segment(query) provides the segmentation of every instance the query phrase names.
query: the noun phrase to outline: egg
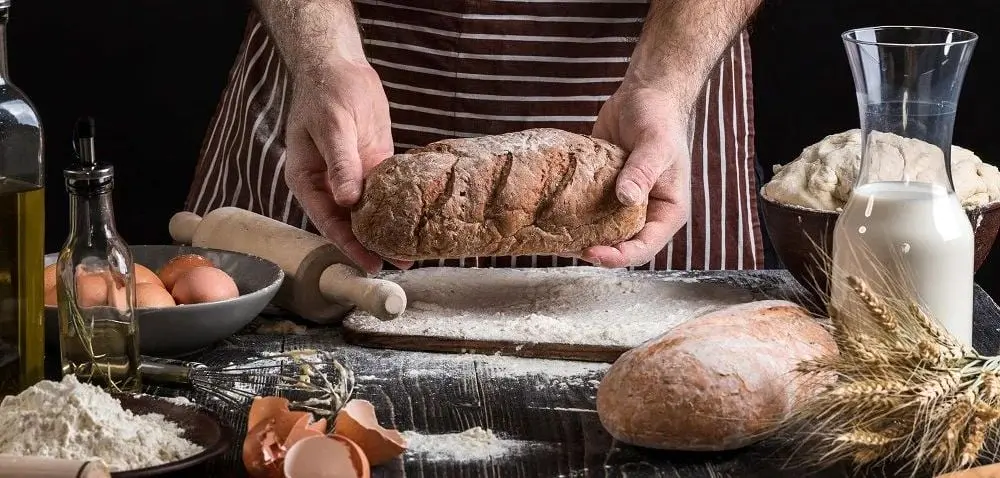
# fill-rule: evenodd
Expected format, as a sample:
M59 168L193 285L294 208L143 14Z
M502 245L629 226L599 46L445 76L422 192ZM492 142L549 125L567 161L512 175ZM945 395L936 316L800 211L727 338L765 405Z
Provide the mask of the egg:
M57 279L56 272L56 262L50 265L45 267L43 271L43 275L44 289L47 290L51 288L54 289L56 286Z
M239 296L239 290L232 278L222 270L212 267L195 267L178 277L171 291L174 298L178 304L190 304L214 302L235 298Z
M77 276L76 294L77 304L81 307L92 307L108 305L109 293L109 289L113 295L116 291L106 273L88 273Z
M54 286L45 289L44 294L44 302L45 306L58 306L58 297L57 288Z
M286 478L370 478L370 465L365 455L358 445L339 435L331 436L317 436L305 438L298 441L285 452L283 470Z
M166 289L165 285L156 273L142 264L136 263L134 265L134 275L135 273L134 282L137 284L154 284L161 288Z
M201 267L214 267L214 264L208 259L202 256L195 254L186 254L174 257L165 264L159 269L158 276L164 286L167 290L172 292L178 278L192 268Z
M405 439L398 431L385 429L378 424L374 408L369 401L355 399L347 403L337 414L334 425L337 434L345 437L351 440L363 449L372 466L377 466L393 459L405 451L406 444Z
M172 307L176 305L175 301L172 296L166 289L159 285L152 283L137 283L135 286L135 307L140 309L145 308L159 308Z

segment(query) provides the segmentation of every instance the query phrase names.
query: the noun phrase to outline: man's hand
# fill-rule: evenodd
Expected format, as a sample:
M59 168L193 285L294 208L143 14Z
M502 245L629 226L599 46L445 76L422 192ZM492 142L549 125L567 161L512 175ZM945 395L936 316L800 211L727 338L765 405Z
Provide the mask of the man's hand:
M583 252L582 258L594 264L614 268L647 264L686 222L690 205L690 163L687 114L664 91L627 82L602 106L592 134L618 145L630 152L625 166L617 178L616 193L619 201L626 205L642 204L648 202L646 224L634 238L617 245L592 247Z
M361 197L365 173L393 153L388 102L377 74L366 60L351 0L253 0L281 52L292 79L292 97L286 130L285 181L311 221L323 235L330 239L354 262L371 274L381 269L382 260L363 247L351 230L350 209ZM411 263L394 263L403 269Z
M297 76L293 81L293 95L289 111L286 140L285 180L311 221L324 236L330 239L356 264L372 274L381 268L382 259L367 250L356 238L351 229L350 208L360 199L365 173L393 153L388 103L377 74L366 62L345 60Z

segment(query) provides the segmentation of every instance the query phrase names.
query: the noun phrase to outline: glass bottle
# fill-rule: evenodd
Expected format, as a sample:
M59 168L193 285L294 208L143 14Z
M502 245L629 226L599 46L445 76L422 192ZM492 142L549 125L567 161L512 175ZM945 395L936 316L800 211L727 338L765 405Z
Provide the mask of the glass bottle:
M961 86L978 36L971 32L945 28L923 27L876 27L849 31L842 35L854 77L861 122L861 165L852 192L836 224L833 243L833 267L831 285L831 312L844 317L870 317L857 293L847 283L848 276L860 277L878 298L904 300L895 308L915 303L965 345L972 345L974 238L971 223L955 193L951 173L952 136Z
M0 397L18 392L42 379L44 368L44 307L43 303L44 233L44 177L42 129L37 112L27 96L11 83L8 74L6 51L6 24L9 16L10 0L0 0Z
M134 308L134 265L131 252L116 230L111 196L114 180L113 166L95 162L93 121L88 118L78 123L76 147L79 162L65 171L65 179L70 198L70 233L58 257L57 274L62 374L75 374L80 381L93 383L113 391L129 392L138 391L141 386L139 373L138 332Z

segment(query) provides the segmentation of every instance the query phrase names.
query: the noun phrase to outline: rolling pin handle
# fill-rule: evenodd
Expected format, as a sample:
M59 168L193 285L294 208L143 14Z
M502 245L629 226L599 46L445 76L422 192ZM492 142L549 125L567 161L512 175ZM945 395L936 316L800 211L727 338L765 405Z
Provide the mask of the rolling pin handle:
M406 307L407 300L404 290L396 283L382 279L367 278L360 270L344 264L333 264L322 273L319 283L320 291L326 299L333 302L350 303L382 320L391 320L402 314Z
M192 244L195 233L199 225L202 220L201 216L191 212L183 211L174 215L171 219L168 226L170 235L176 242L184 244Z

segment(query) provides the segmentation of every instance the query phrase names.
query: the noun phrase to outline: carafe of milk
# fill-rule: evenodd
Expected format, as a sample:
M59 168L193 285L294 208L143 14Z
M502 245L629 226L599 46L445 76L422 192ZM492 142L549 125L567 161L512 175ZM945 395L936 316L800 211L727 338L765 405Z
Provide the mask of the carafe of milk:
M837 221L834 233L829 312L847 320L872 316L848 282L848 276L859 277L875 296L914 302L960 341L972 347L974 240L971 221L955 195L950 166L953 129L962 82L977 39L973 32L945 28L892 26L856 29L842 34L854 78L861 121L861 162L851 195Z

